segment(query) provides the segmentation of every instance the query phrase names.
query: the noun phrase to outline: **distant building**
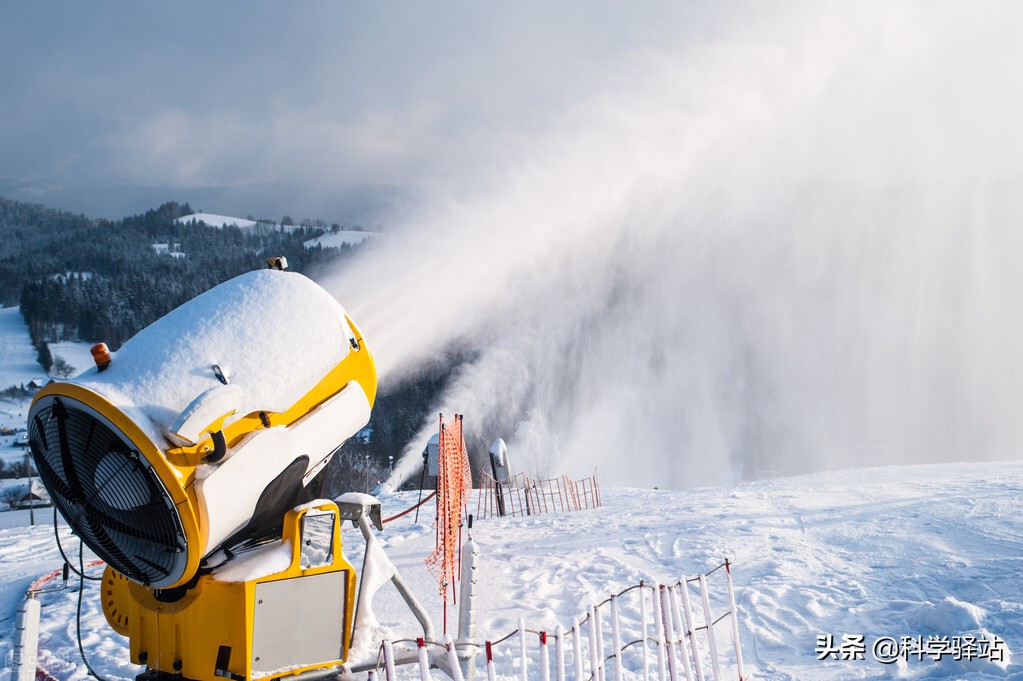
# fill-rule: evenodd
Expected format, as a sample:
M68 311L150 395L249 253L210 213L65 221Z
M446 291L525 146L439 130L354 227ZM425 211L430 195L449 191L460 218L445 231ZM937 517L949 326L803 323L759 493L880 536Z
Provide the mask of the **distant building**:
M10 504L12 509L23 509L45 507L50 507L52 504L49 496L45 488L39 480L33 478L29 482L22 486L20 492Z

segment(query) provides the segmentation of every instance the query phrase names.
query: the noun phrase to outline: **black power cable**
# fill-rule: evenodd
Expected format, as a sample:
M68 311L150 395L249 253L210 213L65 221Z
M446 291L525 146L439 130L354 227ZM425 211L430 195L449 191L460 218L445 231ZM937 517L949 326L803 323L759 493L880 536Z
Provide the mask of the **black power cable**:
M76 626L76 632L78 648L82 659L90 675L101 681L106 681L92 667L86 657L82 641L81 630L81 621L83 597L85 579L103 579L99 578L87 577L84 572L83 547L83 543L80 541L78 558L79 568L78 573L80 578L77 607Z
M81 570L74 568L62 547L61 541L59 536L57 510L56 506L54 506L53 513L53 522L55 539L60 553L66 565L82 579L86 579L94 581L102 581L102 576L96 577L85 575L84 569ZM80 540L80 553L81 551L81 538Z

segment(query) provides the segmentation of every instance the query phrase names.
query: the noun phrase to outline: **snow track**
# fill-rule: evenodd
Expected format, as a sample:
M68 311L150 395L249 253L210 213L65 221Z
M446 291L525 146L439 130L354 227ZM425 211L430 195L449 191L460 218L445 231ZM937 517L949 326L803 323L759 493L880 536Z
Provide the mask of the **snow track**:
M605 489L603 508L584 512L481 521L472 530L481 552L478 638L497 639L514 630L522 617L530 629L553 631L585 613L587 607L638 581L669 582L710 569L727 557L733 561L743 651L754 678L782 679L965 678L1023 678L1023 668L1013 663L1012 652L1023 651L1023 464L1009 463L987 468L968 464L860 469L723 487L674 491ZM19 599L34 578L61 565L49 528L38 527L0 530L0 662L0 679L9 673L14 616ZM437 588L422 562L433 547L432 508L426 508L417 526L410 514L386 526L380 538L390 556L439 623L442 619ZM883 665L872 657L871 642L885 636L1001 637L1009 652L1003 661L910 658ZM75 593L44 595L42 647L49 652L48 669L62 681L77 681L86 675L74 647ZM85 584L84 643L92 664L111 681L132 678L138 669L124 661L125 641L105 627L94 583ZM375 598L377 617L396 639L416 635L412 618L387 586ZM817 659L818 636L864 635L866 644L865 660ZM362 538L348 529L342 538L352 563L362 565ZM384 515L396 513L416 501L415 494L384 498ZM623 618L634 619L636 608L623 604ZM65 531L66 547L78 545Z

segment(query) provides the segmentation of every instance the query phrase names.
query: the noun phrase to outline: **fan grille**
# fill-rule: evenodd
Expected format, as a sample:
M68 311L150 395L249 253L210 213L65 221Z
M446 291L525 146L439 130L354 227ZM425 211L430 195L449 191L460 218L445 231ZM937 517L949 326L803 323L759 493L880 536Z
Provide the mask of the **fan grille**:
M101 558L123 575L146 586L167 586L177 581L183 574L186 544L179 515L165 487L145 460L126 438L89 408L69 398L53 397L35 407L28 423L29 442L38 472L55 505L79 537Z

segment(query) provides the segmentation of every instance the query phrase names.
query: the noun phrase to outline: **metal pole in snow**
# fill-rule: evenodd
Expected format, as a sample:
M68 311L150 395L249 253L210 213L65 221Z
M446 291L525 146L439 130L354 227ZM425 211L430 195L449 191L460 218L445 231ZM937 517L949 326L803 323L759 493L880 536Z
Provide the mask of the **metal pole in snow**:
M462 561L462 569L460 586L461 592L461 600L459 608L458 641L462 643L470 642L475 638L477 611L476 606L477 586L477 577L480 551L478 546L470 535L461 551Z
M599 681L606 681L605 676L605 660L606 658L604 649L602 625L599 606L595 606L594 610L597 647Z
M726 559L725 563L728 595L731 620L733 641L735 649L739 681L743 681L745 677L741 652L738 626L737 611L734 594L733 585L729 561Z
M704 681L704 676L701 658L693 624L694 620L691 605L687 583L684 577L681 581L681 590L683 606L688 634L690 641L694 665L697 675L698 681Z
M705 574L699 574L699 584L705 621L708 635L712 669L715 680L721 679L716 642L713 625L713 617L711 612Z
M642 654L643 676L643 681L649 681L649 665L648 642L648 618L646 594L646 586L641 579L639 592L641 607L641 622L642 644L641 648Z
M670 681L678 681L678 677L676 667L676 663L672 646L672 640L674 637L668 601L667 588L663 585L659 585L659 593L662 625L664 634L665 648L665 652Z
M383 642L383 647L385 666L385 674L387 681L396 681L395 667L393 647L390 640L385 639Z
M424 638L417 638L418 654L418 661L421 681L432 681L429 672L429 661Z
M618 608L617 595L612 595L610 603L611 611L612 631L612 635L614 651L613 654L615 667L616 681L624 681L622 659L621 661L622 648L619 624L619 612Z
M549 658L547 640L547 635L545 631L539 632L540 673L541 681L550 681L549 672Z
M581 625L578 618L574 618L572 630L573 644L573 659L575 671L575 677L576 681L584 681L583 672L581 641L580 629Z
M564 630L560 624L556 625L555 636L556 681L566 681L565 672Z
M13 659L10 681L35 681L37 668L39 629L41 604L33 595L29 595L19 609L15 633L15 639L16 643L13 652Z
M665 681L665 658L664 651L666 636L663 627L663 623L659 597L659 593L660 585L651 586L651 594L653 610L652 614L655 628L657 660L658 681Z
M528 681L527 676L527 660L528 662L526 647L526 631L523 617L522 619L521 617L518 624L520 648L521 674L521 681Z
M689 654L686 647L686 639L688 635L685 631L679 609L679 603L674 588L669 588L669 600L672 608L673 624L676 631L680 632L679 639L680 656L682 660L684 673L687 681L693 681L692 670L689 661ZM690 638L689 643L689 647L695 646L695 642ZM679 586L684 589L684 584Z

